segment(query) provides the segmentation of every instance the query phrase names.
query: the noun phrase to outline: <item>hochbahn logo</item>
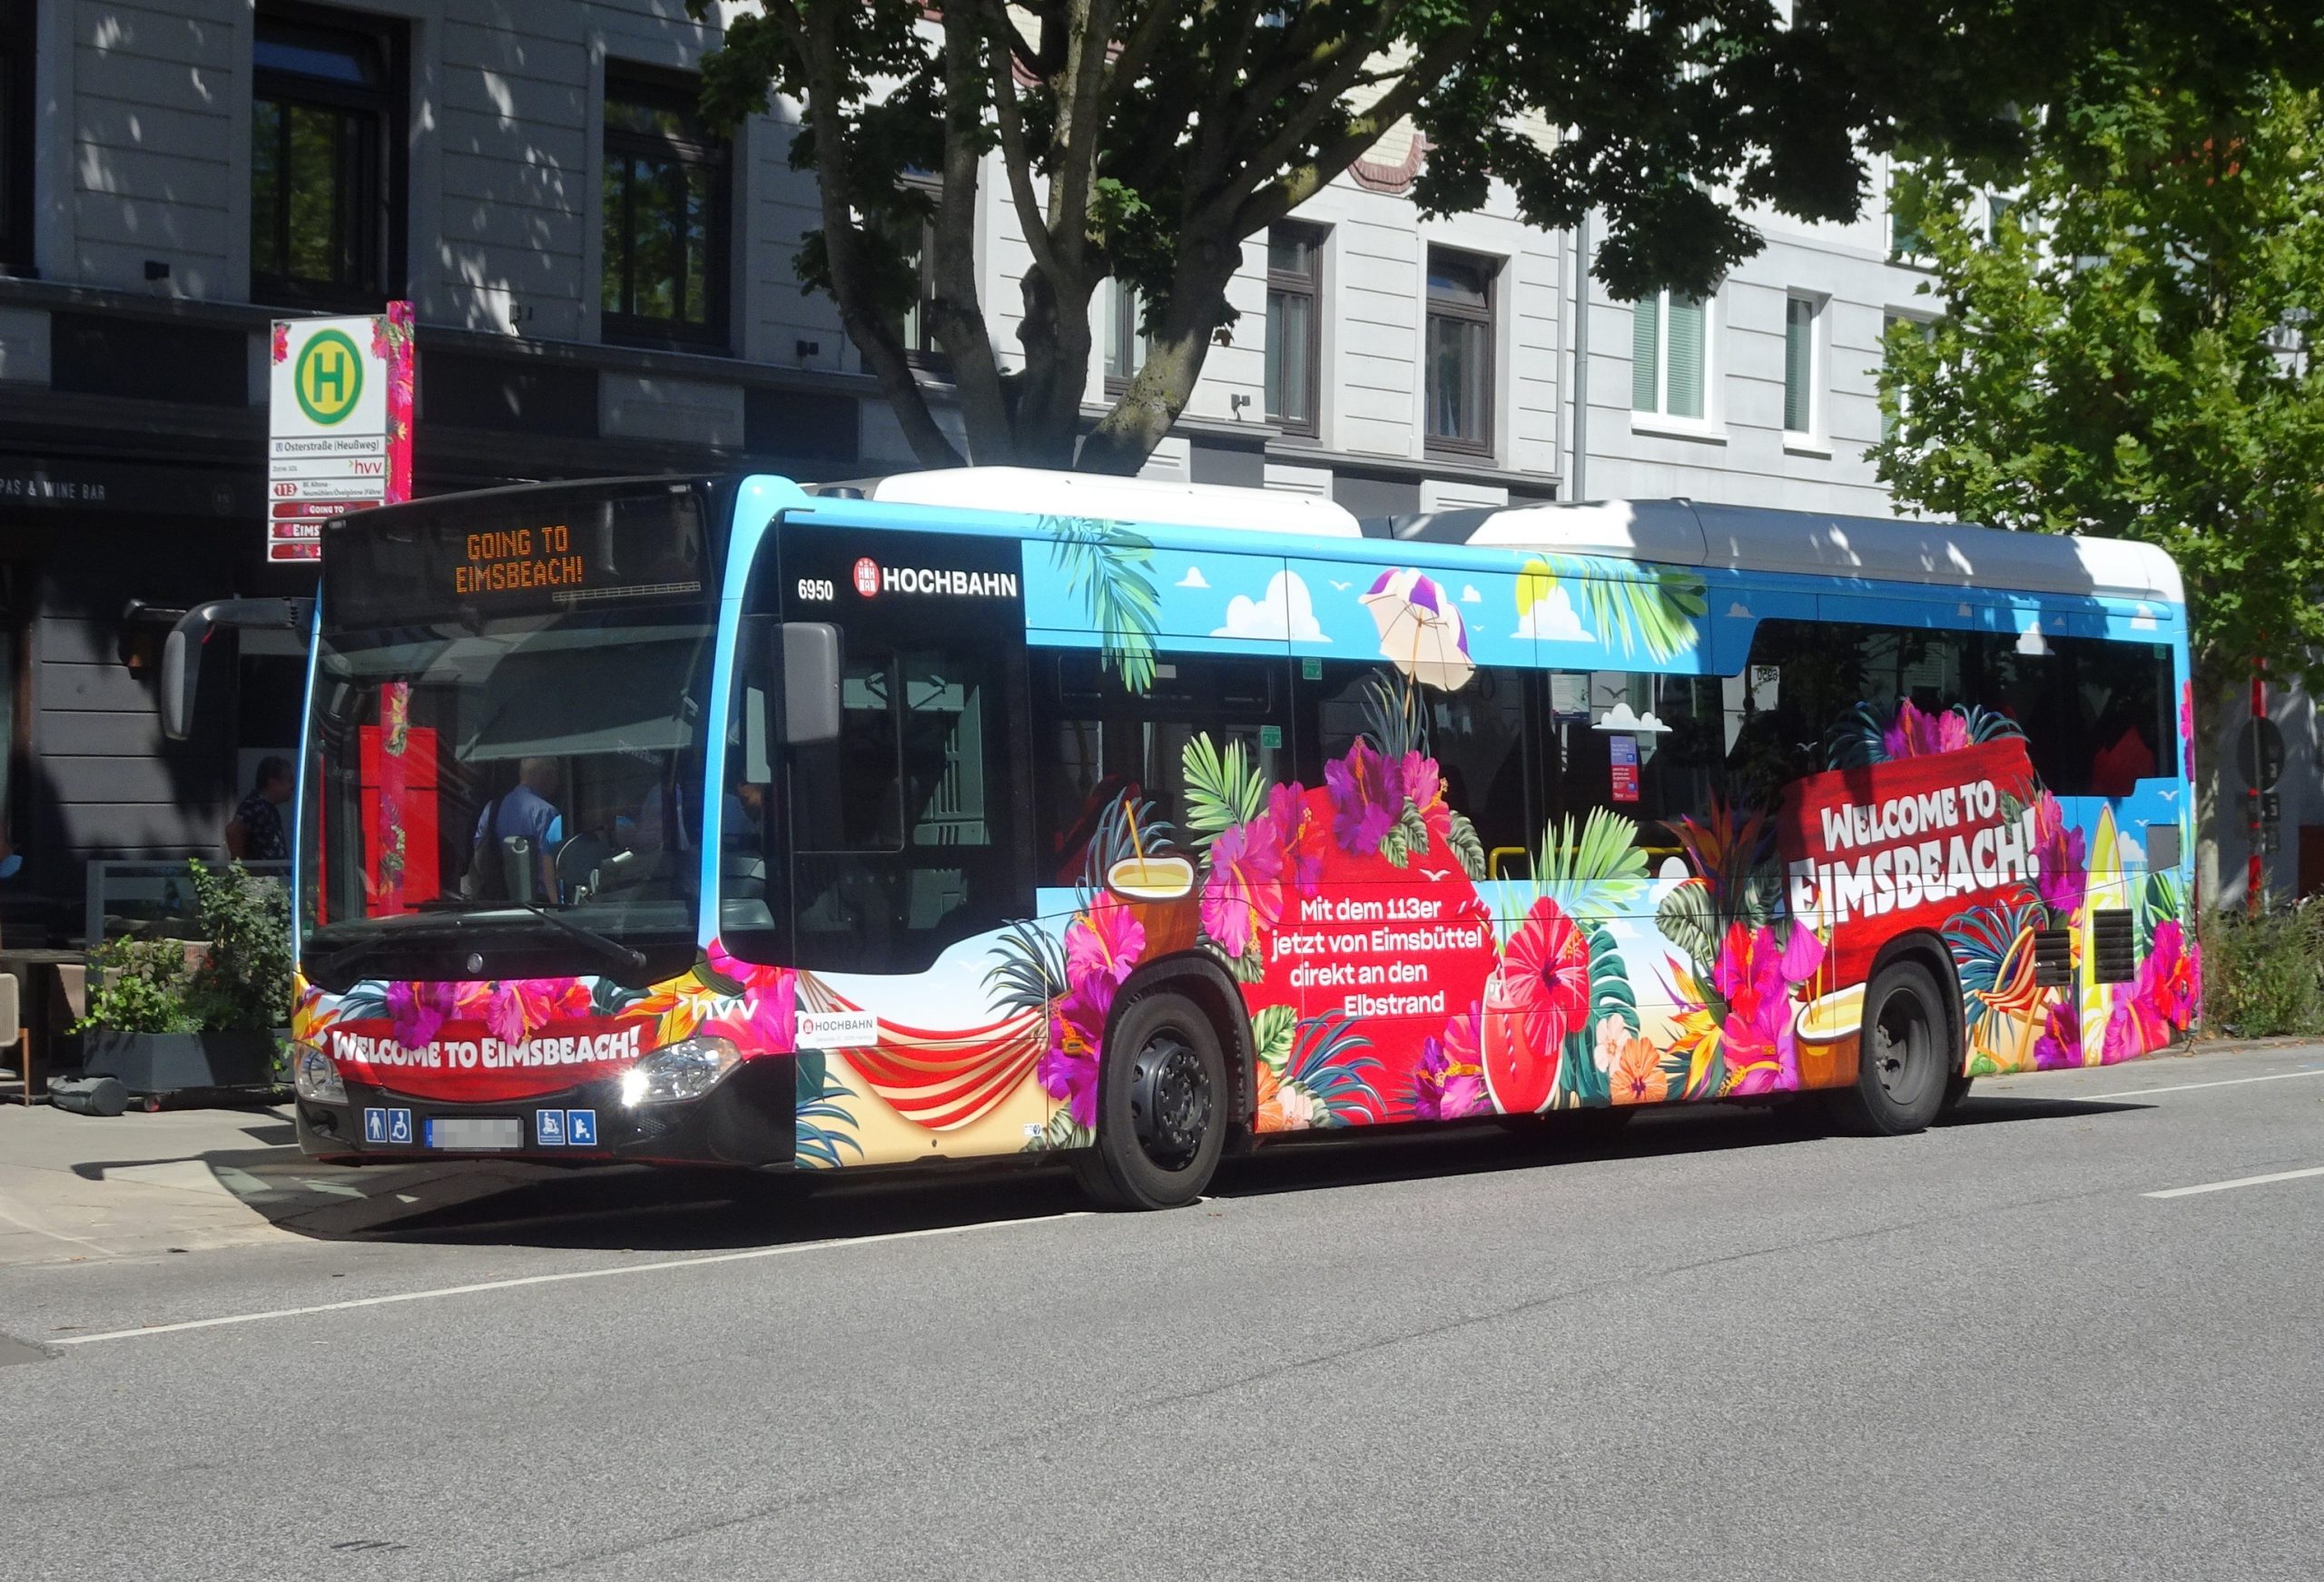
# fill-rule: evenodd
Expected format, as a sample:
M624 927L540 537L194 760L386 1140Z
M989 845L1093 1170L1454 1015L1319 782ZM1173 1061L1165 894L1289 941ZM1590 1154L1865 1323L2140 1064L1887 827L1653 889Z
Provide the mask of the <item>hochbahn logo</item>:
M882 566L869 556L857 559L852 570L852 583L860 595L869 598L880 593L978 597L1016 598L1019 593L1019 575L1014 572L981 571L945 568Z

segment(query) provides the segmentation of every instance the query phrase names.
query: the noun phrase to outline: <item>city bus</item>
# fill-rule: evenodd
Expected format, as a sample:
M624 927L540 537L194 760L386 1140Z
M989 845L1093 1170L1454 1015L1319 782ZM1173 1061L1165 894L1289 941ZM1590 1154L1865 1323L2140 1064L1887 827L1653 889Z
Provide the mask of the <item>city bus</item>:
M1156 1209L1193 1200L1224 1155L1294 1132L1581 1114L1610 1126L1649 1105L1811 1097L1854 1132L1922 1129L1984 1076L2122 1061L2176 1041L2196 1017L2188 648L2181 579L2166 555L2145 545L1662 500L1454 510L1368 521L1308 495L968 467L818 487L772 477L598 481L438 496L328 522L316 600L225 603L189 614L164 653L165 709L182 730L210 631L295 619L313 635L295 835L297 1135L308 1154L349 1164L458 1156L720 1165L805 1173L1054 1154L1103 1204Z

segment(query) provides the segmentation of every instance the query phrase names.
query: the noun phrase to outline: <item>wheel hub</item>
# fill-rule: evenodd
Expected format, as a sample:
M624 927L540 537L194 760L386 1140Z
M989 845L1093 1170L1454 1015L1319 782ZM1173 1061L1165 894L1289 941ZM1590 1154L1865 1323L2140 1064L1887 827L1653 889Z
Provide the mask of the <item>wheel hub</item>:
M1130 1099L1133 1125L1141 1149L1156 1164L1169 1170L1182 1169L1193 1161L1209 1127L1212 1107L1211 1084L1199 1056L1192 1047L1169 1032L1162 1032L1150 1040L1134 1060L1131 1071Z

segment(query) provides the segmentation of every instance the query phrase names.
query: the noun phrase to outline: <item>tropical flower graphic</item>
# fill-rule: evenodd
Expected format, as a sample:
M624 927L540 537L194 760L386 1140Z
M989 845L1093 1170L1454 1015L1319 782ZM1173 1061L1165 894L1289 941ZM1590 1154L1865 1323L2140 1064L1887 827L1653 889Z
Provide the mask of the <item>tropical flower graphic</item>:
M1932 713L1922 711L1908 699L1900 700L1895 719L1883 734L1883 744L1891 759L1924 756L1963 749L1972 744L1967 723L1958 713L1949 711Z
M1396 774L1402 791L1417 814L1429 837L1433 849L1442 850L1450 845L1452 830L1452 811L1446 799L1442 774L1435 761L1415 751L1405 754Z
M2179 728L2183 748L2182 766L2185 772L2191 775L2193 767L2195 738L2194 700L2191 680L2181 683L2179 714Z
M1618 1105L1662 1103L1669 1096L1669 1078L1662 1066L1662 1054L1644 1037L1628 1035L1626 1031L1617 1038L1610 1076L1612 1102Z
M452 1015L455 1007L455 985L442 981L390 982L385 998L397 1044L408 1050L423 1049L435 1040L444 1022Z
M1482 1016L1487 1080L1498 1108L1506 1113L1531 1113L1546 1106L1557 1082L1568 1037L1585 1027L1590 997L1590 955L1588 939L1551 898L1538 898L1508 943L1498 968L1485 985Z
M1823 942L1811 928L1794 926L1788 940L1779 943L1771 925L1748 929L1740 921L1729 925L1713 974L1714 986L1728 1003L1728 1014L1720 1028L1730 1077L1729 1094L1738 1096L1796 1089L1799 1085L1793 991L1812 978L1824 955Z
M1275 928L1282 908L1282 849L1274 841L1271 822L1263 820L1229 829L1216 838L1209 850L1210 871L1199 901L1202 927L1234 958L1247 955L1262 930Z
M1458 1118L1491 1113L1492 1105L1484 1084L1480 1048L1481 1008L1473 1003L1468 1010L1450 1019L1442 1036L1425 1039L1414 1075L1413 1109L1417 1118L1431 1120Z
M521 1045L552 1021L576 1019L588 1016L591 1004L590 989L576 978L518 980L503 980L490 985L483 1018L489 1033L504 1044Z
M1341 848L1353 855L1366 856L1376 853L1401 816L1404 801L1400 769L1391 767L1367 740L1358 737L1344 758L1325 764L1325 778L1334 811L1333 832Z
M2083 1065L2079 1010L2073 994L2061 996L2048 1009L2041 1036L2034 1042L2033 1051L2034 1069L2044 1070L2074 1067Z
M1279 784L1269 789L1265 818L1270 836L1281 854L1285 877L1304 895L1313 895L1320 885L1329 838L1323 822L1297 784Z
M2181 1030L2191 1025L2201 998L2199 958L2186 944L2183 925L2173 918L2158 923L2150 952L2141 966L2132 993L2159 1020Z
M2060 920L2078 917L2085 898L2088 876L2084 831L2067 824L2062 806L2046 790L2039 794L2035 803L2034 845L2038 868L2037 889L2045 906Z
M1146 943L1144 929L1131 908L1110 895L1104 895L1074 919L1066 930L1065 968L1068 991L1057 1001L1050 1017L1048 1044L1036 1066L1036 1079L1051 1097L1065 1101L1076 1124L1088 1129L1096 1127L1099 1046L1117 992L1134 968Z

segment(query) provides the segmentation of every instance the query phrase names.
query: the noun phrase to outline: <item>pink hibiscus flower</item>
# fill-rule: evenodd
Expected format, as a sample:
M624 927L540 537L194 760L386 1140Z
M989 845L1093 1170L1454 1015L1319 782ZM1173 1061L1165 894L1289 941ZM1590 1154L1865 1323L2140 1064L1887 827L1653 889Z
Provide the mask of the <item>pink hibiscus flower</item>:
M1403 758L1398 773L1406 798L1416 810L1430 836L1433 850L1444 850L1450 844L1452 811L1445 796L1442 774L1437 762L1416 752L1409 752Z
M1891 760L1924 756L1958 750L1970 745L1966 724L1960 716L1949 711L1925 712L1908 699L1900 699L1893 723L1883 733L1883 744Z
M1429 1120L1453 1119L1491 1113L1492 1103L1483 1080L1481 1056L1481 1007L1473 1003L1468 1010L1450 1019L1441 1037L1425 1038L1414 1076L1413 1107L1416 1117Z
M484 1007L484 1029L505 1044L521 1044L552 1022L575 1021L589 1014L589 988L577 978L521 978L493 984Z
M2083 908L2087 884L2086 844L2083 831L2066 823L2061 804L2046 791L2040 793L2035 803L2034 846L2038 866L2037 889L2054 919L2062 923L2074 918Z
M1751 931L1738 922L1730 925L1713 970L1714 984L1729 1003L1729 1013L1721 1029L1729 1068L1739 1074L1729 1093L1745 1095L1796 1089L1800 1082L1795 1029L1794 989L1813 976L1824 955L1823 942L1811 928L1794 926L1789 939L1778 945L1774 929L1764 925Z
M2071 991L2048 1008L2043 1031L2035 1041L2033 1051L2034 1068L2040 1070L2076 1067L2083 1064L2079 1011Z
M1210 871L1199 900L1202 927L1231 957L1243 958L1261 931L1275 927L1282 908L1281 853L1274 844L1271 822L1264 819L1225 830L1214 840L1209 850Z
M2158 925L2150 953L2141 966L2132 992L2153 1017L2181 1030L2191 1026L2200 1007L2201 985L2197 953L2187 945L2181 922L2168 919Z
M1320 818L1310 806L1302 788L1295 784L1278 784L1270 789L1265 818L1272 830L1275 843L1282 855L1285 879L1295 885L1302 895L1314 895L1320 884L1328 838Z
M386 997L393 1031L398 1044L407 1050L420 1050L434 1041L443 1024L453 1013L456 1002L453 984L440 981L393 982L389 985Z
M1342 848L1355 857L1375 855L1403 811L1404 796L1398 771L1387 764L1366 739L1357 738L1344 758L1325 764L1325 778L1334 809L1333 833Z

